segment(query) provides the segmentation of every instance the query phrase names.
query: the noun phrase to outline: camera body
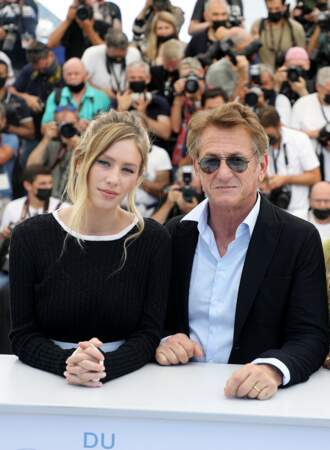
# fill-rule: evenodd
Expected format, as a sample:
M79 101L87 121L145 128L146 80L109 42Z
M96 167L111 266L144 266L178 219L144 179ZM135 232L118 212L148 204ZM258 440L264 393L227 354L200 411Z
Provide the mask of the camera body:
M261 85L261 69L259 65L257 64L253 64L255 65L251 65L250 68L249 72L250 78L251 83L252 83L259 86Z
M241 25L242 23L243 18L241 14L241 10L239 5L232 5L230 6L229 23L229 27L236 27Z
M268 198L272 203L281 208L287 210L290 203L292 194L291 187L287 185L284 185L279 188L273 189L270 193Z
M12 23L13 24L7 24L2 26L2 28L6 31L6 35L3 41L2 50L6 52L6 51L10 52L13 51L18 35L18 27L17 25Z
M254 85L252 85L248 90L245 95L244 99L244 103L252 109L254 110L257 108L258 104L259 98L263 93L262 89L258 86Z
M301 77L303 78L305 74L305 70L301 67L297 66L292 66L287 69L287 77L289 81L294 82L299 81L300 76Z
M320 27L321 31L325 32L329 32L330 30L330 12L328 11L324 11L326 12L321 12L318 18L318 20L317 22Z
M152 93L150 92L144 92L140 93L136 92L134 92L131 94L131 98L132 102L136 102L142 99L146 101L151 102L152 98Z
M6 103L4 104L6 112L6 116L7 124L10 125L19 126L21 120L23 119L21 106L18 102L14 101L10 101L12 102Z
M330 123L327 123L320 131L319 135L317 139L317 140L323 147L327 147L329 142L330 142Z
M185 202L190 203L192 202L195 193L193 189L191 188L192 176L192 166L188 165L182 167L182 178L183 182L182 195Z
M76 13L76 17L80 20L82 21L86 20L90 19L89 20L93 18L93 10L91 6L87 5L86 4L84 0L80 0L80 4L77 9Z
M76 135L78 135L78 131L75 127L71 122L64 122L59 125L59 134L63 137L67 139L69 139Z

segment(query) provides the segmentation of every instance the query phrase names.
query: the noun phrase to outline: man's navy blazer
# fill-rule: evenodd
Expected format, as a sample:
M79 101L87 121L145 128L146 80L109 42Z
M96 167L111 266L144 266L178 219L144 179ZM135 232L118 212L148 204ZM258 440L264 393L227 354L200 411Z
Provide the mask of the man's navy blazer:
M276 207L262 197L259 213L247 252L239 288L235 319L233 343L228 363L245 364L259 357L266 358L271 357L278 358L288 367L291 377L289 385L304 381L322 365L329 348L327 298L324 260L321 242L318 232L314 226ZM198 238L197 221L181 221L182 217L176 217L166 225L172 237L173 257L171 289L165 326L166 334L184 333L189 335L188 302L191 271Z

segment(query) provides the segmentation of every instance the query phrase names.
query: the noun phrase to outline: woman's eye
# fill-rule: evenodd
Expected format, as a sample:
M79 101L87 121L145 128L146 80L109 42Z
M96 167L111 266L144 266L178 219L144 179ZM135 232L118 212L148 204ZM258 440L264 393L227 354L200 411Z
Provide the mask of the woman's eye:
M110 163L108 161L100 159L99 160L98 158L97 163L105 167L109 167L110 165Z
M133 174L134 172L134 170L129 168L123 168L122 170L127 173Z

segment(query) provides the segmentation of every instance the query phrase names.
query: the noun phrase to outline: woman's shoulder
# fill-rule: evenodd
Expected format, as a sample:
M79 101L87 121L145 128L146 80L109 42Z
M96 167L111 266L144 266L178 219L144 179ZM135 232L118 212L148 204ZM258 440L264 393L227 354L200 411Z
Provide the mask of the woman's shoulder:
M41 214L27 219L20 223L15 226L14 232L15 236L26 234L28 234L30 240L33 236L37 236L40 240L45 233L58 228L55 220L52 213L44 213L46 214Z

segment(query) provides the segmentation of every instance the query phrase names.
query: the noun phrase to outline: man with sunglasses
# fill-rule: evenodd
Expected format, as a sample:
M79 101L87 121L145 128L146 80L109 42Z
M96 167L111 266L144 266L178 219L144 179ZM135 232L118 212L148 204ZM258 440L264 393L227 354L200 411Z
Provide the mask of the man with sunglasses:
M258 193L258 187L266 174L268 161L268 138L257 117L249 108L238 103L228 103L211 111L195 113L190 123L187 141L189 152L207 198L186 216L173 219L167 226L172 236L173 254L173 275L165 328L167 334L156 351L156 360L163 365L186 363L190 360L204 362L243 364L228 380L225 387L225 396L248 397L262 400L272 397L280 386L288 386L304 381L321 366L328 351L327 318L327 304L324 263L320 239L317 231L312 225L289 214L273 205Z

